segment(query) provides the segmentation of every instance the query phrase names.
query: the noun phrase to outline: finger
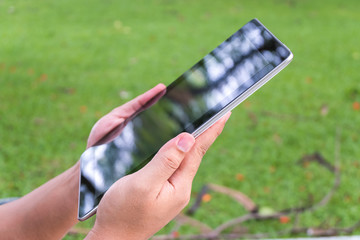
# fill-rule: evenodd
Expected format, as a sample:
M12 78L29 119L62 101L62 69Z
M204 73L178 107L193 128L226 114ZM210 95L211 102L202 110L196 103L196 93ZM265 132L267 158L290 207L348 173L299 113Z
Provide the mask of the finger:
M129 117L141 109L146 109L157 101L152 101L155 96L160 95L155 99L157 100L164 94L165 94L166 87L165 85L160 83L153 88L149 90L141 95L117 108L116 108L109 113L119 118L125 118ZM152 104L149 104L150 101Z
M102 120L103 124L101 124L108 127L106 128L114 128L123 122L124 120L125 119L130 117L138 111L148 105L147 103L150 101L159 94L161 95L159 97L165 93L166 86L163 84L159 84L154 87L141 95L140 95L128 102L114 109L108 114L104 116Z
M206 152L216 139L221 133L225 125L231 114L231 112L229 112L203 133L196 139L194 147L188 153L178 169L171 177L169 180L173 185L178 187L182 186L188 188L191 184L195 176L200 164L202 159Z
M109 133L111 132L120 125L124 122L124 120L132 115L153 98L159 94L159 97L165 93L166 86L163 84L158 84L158 85L132 100L119 107L116 108L106 115L101 118L94 126L90 134L88 141L87 147L89 147L100 144L104 143L103 137L109 138ZM105 140L108 141L108 139Z
M136 173L142 177L142 181L147 183L153 187L158 187L160 190L162 187L174 173L178 169L187 153L191 149L195 142L194 138L191 134L187 133L181 133L176 137L167 142L157 153L151 161L143 168Z

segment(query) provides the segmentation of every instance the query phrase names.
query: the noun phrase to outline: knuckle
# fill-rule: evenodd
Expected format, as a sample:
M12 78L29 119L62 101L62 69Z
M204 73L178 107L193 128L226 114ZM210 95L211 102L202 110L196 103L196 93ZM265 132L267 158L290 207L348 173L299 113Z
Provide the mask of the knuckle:
M206 153L208 149L205 145L202 144L198 146L197 149L198 155L201 157L203 157Z
M177 207L182 209L188 205L190 201L191 197L191 185L185 185L187 186L182 186L177 193L176 197L177 201L176 200Z
M190 200L190 194L188 195L184 198L184 206L187 206L189 204Z
M196 159L197 163L192 165L192 166L188 168L189 176L195 177L195 176L197 172L202 159Z
M180 157L175 154L168 154L163 156L163 162L165 166L166 167L171 169L174 170L178 169L180 165Z
M181 198L180 202L180 205L182 208L188 205L190 201L190 194L183 194L185 195Z

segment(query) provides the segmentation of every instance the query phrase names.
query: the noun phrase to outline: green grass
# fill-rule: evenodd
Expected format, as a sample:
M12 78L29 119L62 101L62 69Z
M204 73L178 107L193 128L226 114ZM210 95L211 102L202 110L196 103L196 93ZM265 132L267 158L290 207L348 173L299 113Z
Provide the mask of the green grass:
M303 215L300 219L301 226L316 226L322 223L344 228L358 220L360 195L358 179L360 172L360 111L353 110L353 103L360 100L359 66L360 62L360 24L360 1L326 1L294 0L250 1L221 0L176 1L162 0L140 1L110 1L91 0L85 1L1 0L0 8L0 198L23 195L73 165L83 151L89 131L99 117L160 82L168 84L253 17L258 18L293 51L295 58L289 66L247 101L235 110L223 133L204 159L193 186L194 194L206 183L216 183L243 191L259 205L279 209L306 204L310 197L318 201L332 186L333 174L315 163L306 168L295 164L303 155L318 151L330 162L334 162L335 131L341 128L341 186L329 204L313 213ZM229 219L243 214L244 210L229 198L214 193L212 200L200 208L194 217L213 227ZM253 222L245 225L253 232L273 232L290 226L271 221L265 223ZM235 179L238 172L246 176L242 182ZM320 112L324 105L330 111L324 117ZM184 227L180 233L195 232L192 228ZM120 97L119 91L128 91L129 97ZM81 237L69 236L65 239L76 239ZM172 227L166 227L162 232L167 232ZM92 223L84 223L88 228Z

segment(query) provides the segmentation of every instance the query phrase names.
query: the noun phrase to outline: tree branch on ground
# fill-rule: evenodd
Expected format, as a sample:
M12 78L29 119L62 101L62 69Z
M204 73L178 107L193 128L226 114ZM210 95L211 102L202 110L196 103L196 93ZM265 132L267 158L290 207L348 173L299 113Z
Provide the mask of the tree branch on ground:
M316 211L318 208L323 207L328 204L339 187L341 182L340 165L340 138L341 132L338 128L335 135L334 160L334 166L324 159L320 153L316 153L311 155L305 155L302 161L315 161L329 170L334 173L334 180L332 186L322 199L316 203L305 206L296 207L285 209L269 214L260 214L257 210L259 207L246 195L236 190L214 184L210 184L204 185L194 204L187 213L191 215L195 214L196 210L201 206L202 197L209 191L213 191L227 195L234 199L246 209L248 213L242 216L226 221L210 231L207 227L205 232L198 227L199 223L191 224L188 220L187 223L200 230L201 234L190 234L184 235L174 234L154 236L152 240L191 239L235 239L242 238L253 239L264 238L276 235L277 236L304 234L311 236L331 236L343 234L350 234L356 229L360 227L360 220L350 227L344 228L335 228L307 227L299 227L300 223L299 216L304 213ZM292 228L270 233L264 233L248 234L247 232L233 233L223 233L232 228L253 220L262 221L273 219L277 219L291 214L295 214L295 219Z

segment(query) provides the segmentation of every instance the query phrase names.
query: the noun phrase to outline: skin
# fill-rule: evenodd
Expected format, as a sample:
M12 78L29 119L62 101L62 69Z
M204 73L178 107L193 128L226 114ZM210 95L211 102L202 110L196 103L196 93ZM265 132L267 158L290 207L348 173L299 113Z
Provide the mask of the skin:
M222 130L231 113L229 113L212 126L195 140L191 134L183 133L167 142L144 168L135 173L122 178L111 187L104 196L99 205L95 225L85 239L147 239L157 232L176 216L189 203L192 182L203 156ZM0 216L7 216L0 224L1 239L61 239L68 231L74 225L78 222L77 218L79 174L79 161L73 167L16 201L0 206ZM97 144L110 141L117 135L108 134L115 129L118 134L125 125L125 121L144 108L149 100L159 94L163 94L166 87L162 83L127 103L115 109L100 119L94 126L88 139L87 148Z

